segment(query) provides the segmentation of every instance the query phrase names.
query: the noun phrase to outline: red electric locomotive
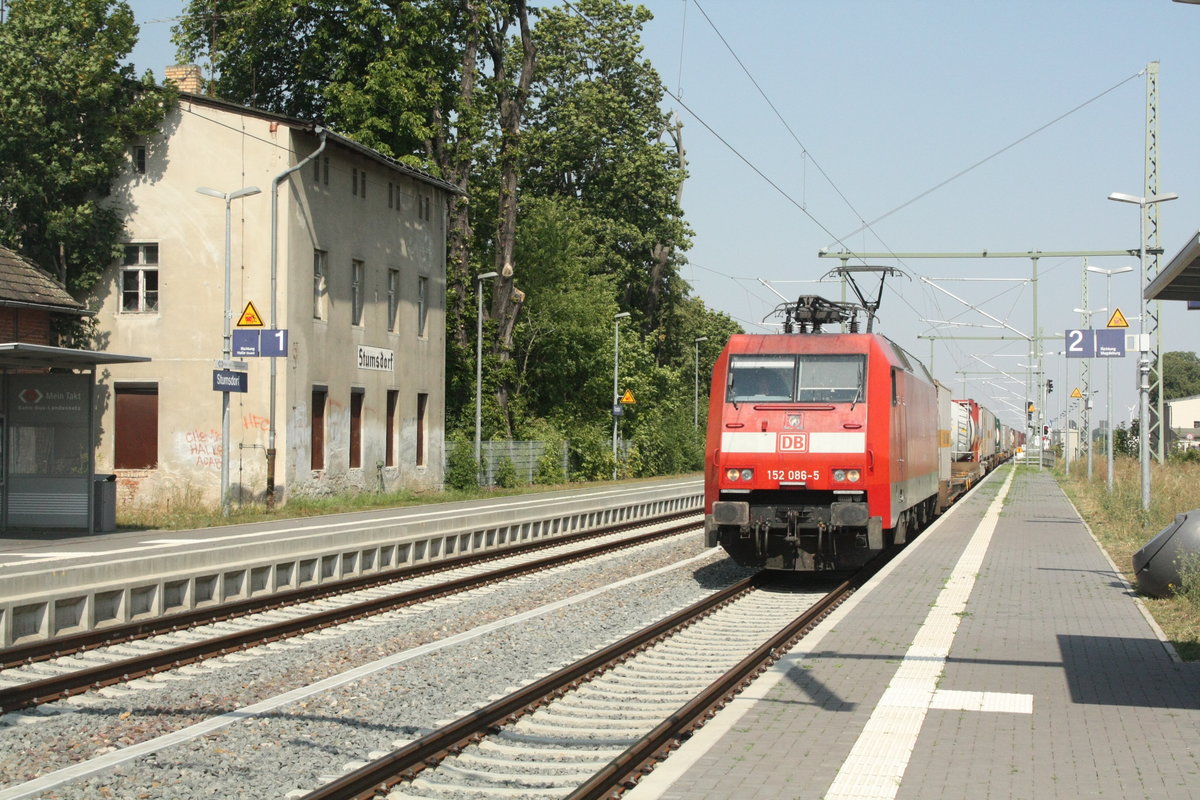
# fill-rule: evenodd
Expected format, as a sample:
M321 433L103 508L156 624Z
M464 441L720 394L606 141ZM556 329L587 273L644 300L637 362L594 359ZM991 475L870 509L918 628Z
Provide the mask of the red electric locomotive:
M938 397L935 382L922 364L885 336L872 333L820 333L822 324L847 321L854 332L860 307L806 296L785 307L785 333L774 335L734 335L714 365L706 446L706 537L710 546L720 544L740 565L799 571L849 569L865 563L887 545L905 541L907 532L923 524L938 511L939 449Z

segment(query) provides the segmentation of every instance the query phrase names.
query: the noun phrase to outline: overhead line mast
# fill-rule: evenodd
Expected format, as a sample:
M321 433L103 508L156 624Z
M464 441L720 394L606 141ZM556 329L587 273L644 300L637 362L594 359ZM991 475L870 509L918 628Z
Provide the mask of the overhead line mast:
M1144 330L1149 334L1148 353L1150 363L1149 382L1151 395L1157 395L1155 407L1147 423L1149 441L1159 464L1165 461L1164 402L1162 389L1161 334L1160 324L1161 303L1156 300L1149 304L1142 303L1147 317ZM1150 198L1158 194L1159 139L1157 109L1158 92L1157 87L1159 62L1154 61L1147 64L1145 154L1145 184L1143 197ZM1144 282L1139 291L1141 295L1159 273L1162 248L1159 236L1159 203L1147 203L1142 206L1145 252L1146 258L1143 275Z

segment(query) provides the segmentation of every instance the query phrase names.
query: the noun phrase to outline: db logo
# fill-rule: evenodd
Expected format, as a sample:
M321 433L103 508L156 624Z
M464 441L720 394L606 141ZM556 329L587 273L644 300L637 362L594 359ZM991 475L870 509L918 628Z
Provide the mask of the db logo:
M780 433L778 440L778 451L783 452L807 452L807 433Z

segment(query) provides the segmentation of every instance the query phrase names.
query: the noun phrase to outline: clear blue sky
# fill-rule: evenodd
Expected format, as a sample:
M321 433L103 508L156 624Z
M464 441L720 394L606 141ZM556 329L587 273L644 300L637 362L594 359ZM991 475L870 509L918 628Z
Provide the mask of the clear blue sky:
M644 4L656 15L643 34L646 54L687 109L668 99L682 119L690 174L683 202L696 237L683 273L703 300L752 331L781 299L807 293L839 297L838 285L811 284L840 262L816 257L822 248L877 252L1075 251L1136 249L1140 233L1138 207L1106 200L1109 193L1144 194L1146 79L1138 75L1150 61L1159 61L1159 192L1177 192L1181 198L1159 207L1163 266L1200 226L1200 7L1163 0L1002 0L995 2L863 0L817 3L797 0L653 0ZM912 279L889 279L877 327L924 360L932 358L935 375L961 393L964 371L986 370L980 360L1022 374L1026 343L919 339L919 335L994 335L996 323L919 280L922 275L1025 333L1033 332L1030 283L950 280L968 278L1031 278L1030 260L874 260L904 270ZM1083 262L1078 258L1043 258L1039 266L1038 323L1044 336L1087 326L1073 309L1106 307L1104 276L1091 274L1089 303L1082 298ZM168 19L181 13L182 0L131 0L143 37L131 60L159 76L174 56ZM1163 303L1163 350L1200 350L1200 312ZM1047 373L1056 385L1048 410L1057 414L1077 381L1079 362L1058 356L1063 340L1045 341ZM1012 384L1016 396L989 384L1000 378L968 375L966 393L1018 420L1003 400L1020 407L1025 389ZM1127 419L1135 398L1135 358L1114 361L1115 420ZM1112 278L1113 302L1130 319L1138 315L1138 281L1129 273ZM1088 262L1103 269L1137 264L1136 257L1108 257ZM1094 362L1092 388L1103 390L1104 363ZM1095 315L1091 327L1104 327L1108 313ZM1093 417L1104 416L1102 390Z

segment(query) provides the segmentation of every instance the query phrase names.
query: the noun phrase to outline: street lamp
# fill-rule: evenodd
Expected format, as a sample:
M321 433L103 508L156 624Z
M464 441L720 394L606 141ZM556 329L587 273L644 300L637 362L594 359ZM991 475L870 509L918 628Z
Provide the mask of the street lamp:
M1113 427L1111 374L1111 360L1107 360L1106 365L1106 444L1107 474L1106 479L1107 491L1112 494L1114 483L1113 473L1114 465L1112 426ZM1111 308L1111 275L1131 272L1135 269L1131 266L1127 266L1110 269L1105 269L1089 265L1086 270L1106 276L1106 302Z
M614 368L613 391L613 409L612 450L614 463L613 474L613 480L617 479L617 458L618 424L621 411L619 403L618 386L619 354L619 324L620 320L631 316L630 312L621 312L614 315Z
M1139 387L1139 458L1141 470L1141 498L1143 511L1150 509L1149 422L1149 382L1150 360L1145 351L1140 350L1139 367L1140 376ZM1167 193L1142 197L1121 193L1111 193L1107 199L1138 205L1142 211L1139 222L1139 270L1143 284L1148 283L1145 261L1146 246L1145 237L1145 210L1147 206L1171 200L1178 199L1178 195L1174 193ZM1138 290L1139 304L1141 318L1139 323L1140 341L1144 345L1146 337L1146 324L1147 310L1144 290Z
M476 381L474 447L475 470L478 475L481 452L481 374L482 352L482 284L483 280L499 277L499 272L492 271L476 275L477 312L476 373Z
M695 357L694 378L695 389L694 394L694 427L698 429L698 351L700 342L708 341L708 337L704 336L694 338Z
M231 336L231 200L247 197L262 192L257 186L248 186L230 193L226 193L205 187L197 187L196 192L209 196L225 200L225 264L223 347L223 361L230 361L232 355ZM220 488L222 515L228 518L230 511L229 486L230 402L228 389L222 391L222 435L221 484Z

